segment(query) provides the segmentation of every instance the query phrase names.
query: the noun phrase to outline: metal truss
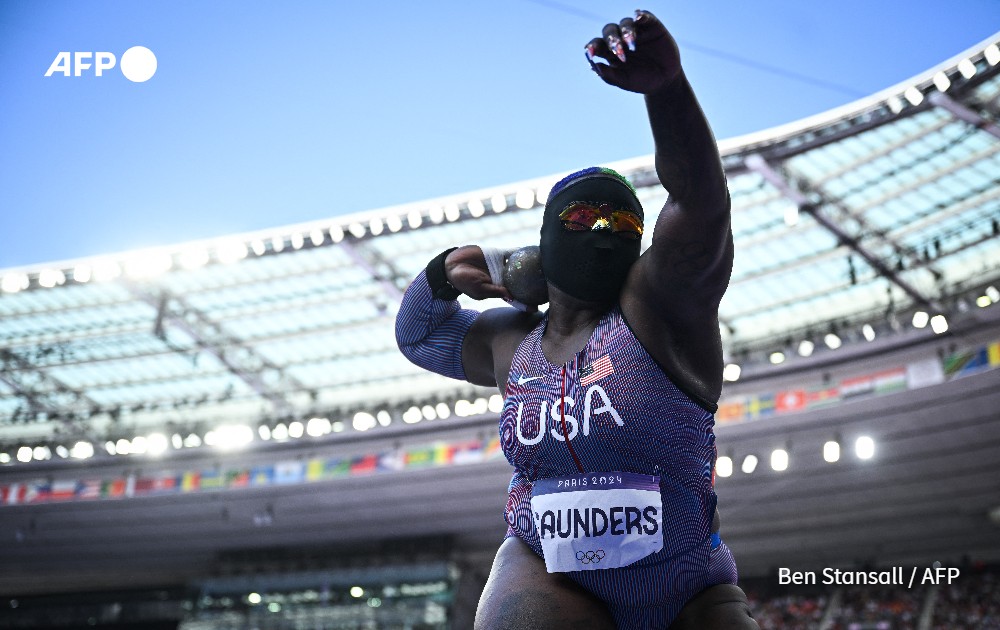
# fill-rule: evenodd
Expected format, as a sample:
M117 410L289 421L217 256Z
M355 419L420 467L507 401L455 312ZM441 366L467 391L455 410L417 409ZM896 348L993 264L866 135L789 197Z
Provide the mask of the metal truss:
M154 334L166 342L166 326L173 326L190 336L199 350L204 350L212 355L234 375L251 387L257 394L271 403L277 415L294 415L294 408L282 392L295 392L307 390L305 385L285 373L283 369L262 355L241 339L224 331L222 326L210 320L205 314L191 306L182 298L163 290L155 294L133 283L127 283L126 288L137 298L155 308L157 313L154 325ZM177 348L168 343L171 349L179 352L189 350Z
M791 181L783 174L779 172L759 154L752 154L745 157L744 161L747 168L759 174L787 198L797 205L799 211L808 214L822 227L835 236L839 244L844 245L859 255L880 275L901 289L917 303L937 310L941 307L904 279L877 256L860 243L862 236L849 234L843 227L821 212L818 207L825 203L820 192L811 190L803 191L798 184ZM854 221L863 229L867 226L865 222L842 206L838 206L842 212L847 212ZM899 245L883 237L884 241L898 253L905 251ZM879 235L877 230L870 230L870 234ZM821 199L821 204L816 201L817 196ZM810 199L810 193L815 197Z

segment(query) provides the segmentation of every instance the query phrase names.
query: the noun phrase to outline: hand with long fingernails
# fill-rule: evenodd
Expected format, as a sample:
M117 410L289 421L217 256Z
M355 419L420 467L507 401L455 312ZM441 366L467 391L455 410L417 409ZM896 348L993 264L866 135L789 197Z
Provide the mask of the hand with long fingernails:
M636 10L636 18L624 18L617 24L608 24L603 28L601 37L593 38L585 47L585 55L593 70L607 83L629 91L646 94L655 92L669 84L680 74L681 68L679 51L675 40L660 21L648 11ZM598 57L608 63L594 62Z

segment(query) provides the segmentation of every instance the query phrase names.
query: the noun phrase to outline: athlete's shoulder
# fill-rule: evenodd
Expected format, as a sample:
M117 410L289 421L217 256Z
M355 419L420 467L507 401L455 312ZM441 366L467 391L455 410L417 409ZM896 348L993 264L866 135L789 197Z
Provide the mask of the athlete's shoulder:
M511 307L503 307L484 310L477 319L476 325L480 330L493 336L518 336L522 338L535 328L544 317L544 313L536 312L527 313Z

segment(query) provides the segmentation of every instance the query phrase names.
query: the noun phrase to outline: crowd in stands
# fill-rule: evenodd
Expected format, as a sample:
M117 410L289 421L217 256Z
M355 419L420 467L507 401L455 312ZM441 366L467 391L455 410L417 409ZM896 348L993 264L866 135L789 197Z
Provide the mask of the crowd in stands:
M803 630L813 630L818 627L829 600L824 595L814 596L791 594L780 595L760 600L755 592L751 591L747 593L750 606L755 618L762 629Z
M836 587L775 587L775 579L756 579L742 583L755 617L763 630L834 630L918 630L928 597L934 592L934 602L929 629L934 630L1000 630L1000 570L964 567L960 577L950 585L905 587L864 585Z
M834 614L831 630L859 630L863 629L908 630L916 630L922 605L928 591L921 587L910 589L900 586L880 586L860 585L860 586L843 587L839 609Z
M964 574L951 585L942 585L939 590L934 610L932 630L1000 630L1000 579L996 572L970 572Z

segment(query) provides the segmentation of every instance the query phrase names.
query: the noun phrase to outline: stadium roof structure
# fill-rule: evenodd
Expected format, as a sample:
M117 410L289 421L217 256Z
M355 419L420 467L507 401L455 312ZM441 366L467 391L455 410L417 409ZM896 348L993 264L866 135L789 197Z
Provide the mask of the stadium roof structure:
M26 460L70 455L76 442L92 443L98 454L185 445L206 440L249 439L286 431L295 421L316 432L377 430L382 425L448 415L470 415L498 410L496 392L439 377L409 364L396 348L393 331L394 312L410 279L438 252L455 244L471 243L507 248L537 243L542 202L559 175L439 199L224 238L0 272L0 464L27 448ZM767 363L772 354L833 333L838 343L854 343L930 320L942 328L955 318L974 317L978 306L999 301L1000 257L1000 35L907 82L838 109L788 125L719 143L733 199L732 222L737 252L731 285L721 307L720 323L729 360L735 364ZM610 165L630 178L649 213L666 199L656 179L651 155ZM225 436L220 426L249 426ZM463 306L502 306L464 299ZM133 437L163 435L138 445ZM816 352L836 352L815 342Z

